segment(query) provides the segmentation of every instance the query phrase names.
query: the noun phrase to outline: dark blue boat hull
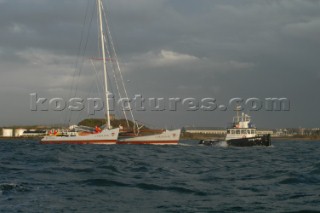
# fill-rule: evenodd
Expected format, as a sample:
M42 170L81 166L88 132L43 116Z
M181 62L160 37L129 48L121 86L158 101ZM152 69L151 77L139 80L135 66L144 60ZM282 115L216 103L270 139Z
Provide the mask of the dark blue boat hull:
M258 136L250 138L246 138L232 139L225 142L230 146L242 147L259 146L271 146L271 137L269 133L268 135ZM216 145L221 142L223 142L220 140L201 140L199 143L199 144L211 146L212 145Z

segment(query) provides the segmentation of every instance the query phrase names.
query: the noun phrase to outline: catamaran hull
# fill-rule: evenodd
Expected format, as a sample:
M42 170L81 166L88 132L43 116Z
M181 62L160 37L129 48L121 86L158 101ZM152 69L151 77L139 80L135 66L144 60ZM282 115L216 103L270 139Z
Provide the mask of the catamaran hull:
M43 144L102 144L109 145L116 144L117 142L118 137L119 133L119 129L118 128L116 129L108 130L104 130L100 133L96 134L91 134L83 136L78 135L76 136L70 136L66 137L60 136L47 136L42 139L40 143Z
M112 145L117 143L117 141L115 140L96 141L92 140L93 141L74 141L58 140L60 141L52 140L53 141L47 140L49 141L42 141L39 143L44 144L75 144L79 145L84 144L97 144Z
M124 145L131 145L129 144L134 145L178 145L179 141L149 141L139 140L125 141L121 140L123 141L117 141L117 144Z
M264 135L262 136L258 136L250 138L245 138L233 139L226 141L227 145L230 146L242 147L261 146L271 146L271 136L269 135ZM219 140L201 140L199 143L199 144L211 146L220 144L223 141Z
M119 137L117 144L123 145L127 144L136 145L178 145L180 137L181 130L180 129L178 130L166 131L160 134L144 136L123 137Z

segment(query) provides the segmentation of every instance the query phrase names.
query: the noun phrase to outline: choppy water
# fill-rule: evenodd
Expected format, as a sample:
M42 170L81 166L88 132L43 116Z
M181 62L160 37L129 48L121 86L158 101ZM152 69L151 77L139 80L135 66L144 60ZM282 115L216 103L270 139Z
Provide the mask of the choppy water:
M274 142L272 147L239 148L223 147L210 147L198 146L195 141L183 141L181 145L176 146L92 145L39 145L37 141L27 140L15 140L9 141L1 140L0 145L0 212L305 212L320 212L320 142Z

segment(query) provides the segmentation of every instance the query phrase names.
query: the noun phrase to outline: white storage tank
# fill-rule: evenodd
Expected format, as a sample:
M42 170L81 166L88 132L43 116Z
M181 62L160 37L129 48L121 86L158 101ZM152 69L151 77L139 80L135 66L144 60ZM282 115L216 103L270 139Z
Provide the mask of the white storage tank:
M3 137L13 137L13 129L7 129L4 128L2 129Z
M23 136L24 131L28 131L25 129L16 129L15 132L15 137L19 137Z

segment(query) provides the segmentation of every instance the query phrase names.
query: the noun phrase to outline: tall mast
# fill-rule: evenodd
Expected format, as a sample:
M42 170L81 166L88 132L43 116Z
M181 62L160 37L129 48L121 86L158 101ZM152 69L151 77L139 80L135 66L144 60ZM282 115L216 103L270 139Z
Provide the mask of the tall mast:
M102 14L102 2L101 0L97 0L98 12L99 17L100 33L101 42L102 56L103 61L104 77L105 95L106 107L107 121L106 125L107 129L111 129L110 119L109 104L109 100L108 93L109 95L108 88L107 69L106 63L105 48L105 43L103 27Z

